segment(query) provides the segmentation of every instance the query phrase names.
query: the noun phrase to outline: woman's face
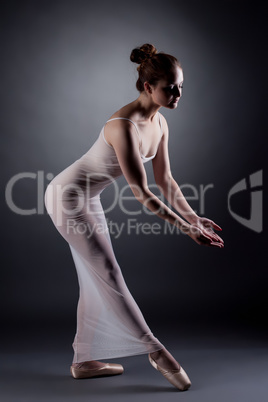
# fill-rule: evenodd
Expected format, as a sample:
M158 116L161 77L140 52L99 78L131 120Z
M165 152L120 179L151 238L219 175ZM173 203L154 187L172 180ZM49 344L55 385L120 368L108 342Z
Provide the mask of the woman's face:
M176 108L179 100L182 94L183 74L182 69L176 65L170 72L166 78L157 82L156 86L151 86L152 90L151 96L153 101L160 106L172 109Z

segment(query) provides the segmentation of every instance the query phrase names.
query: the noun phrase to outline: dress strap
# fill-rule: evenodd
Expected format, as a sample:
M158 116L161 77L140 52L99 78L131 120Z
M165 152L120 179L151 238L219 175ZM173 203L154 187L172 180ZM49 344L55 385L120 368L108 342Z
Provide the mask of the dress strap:
M162 121L160 113L158 111L159 121L161 132L162 134Z
M106 121L106 123L113 120L120 119L124 119L130 121L135 127L137 131L139 137L141 140L138 128L135 122L128 118L122 117L115 117L117 118L113 118ZM160 113L158 111L159 121L161 131L162 133L162 121Z

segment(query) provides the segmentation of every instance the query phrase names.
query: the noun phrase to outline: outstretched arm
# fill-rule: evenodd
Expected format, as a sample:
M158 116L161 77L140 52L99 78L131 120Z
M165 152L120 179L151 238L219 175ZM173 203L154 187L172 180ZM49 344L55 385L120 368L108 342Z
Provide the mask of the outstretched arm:
M122 171L136 199L159 217L178 227L181 231L187 234L199 244L219 247L218 243L212 241L210 237L205 234L198 228L191 225L182 219L162 202L158 197L149 190L147 182L147 176L141 158L139 147L139 141L136 132L131 122L118 120L109 123L109 127L106 126L105 132L109 135L111 145L114 149Z
M223 247L223 240L215 233L213 229L218 230L222 230L216 223L209 219L199 217L193 210L185 198L178 184L172 176L170 165L168 147L168 142L169 132L167 123L164 117L162 115L163 129L163 135L159 145L157 154L153 161L153 167L155 180L158 187L162 193L175 210L189 222L192 228L192 232L196 227L197 237L198 237L200 231L213 242L215 242L219 247ZM203 241L199 242L195 235L193 238L198 244L203 244Z
M148 189L147 176L141 159L139 147L139 142L136 131L131 122L123 120L117 120L106 125L105 128L106 135L109 135L110 143L114 149L121 169L136 199L159 217L178 227L182 231L188 234L190 225L169 208L154 194Z

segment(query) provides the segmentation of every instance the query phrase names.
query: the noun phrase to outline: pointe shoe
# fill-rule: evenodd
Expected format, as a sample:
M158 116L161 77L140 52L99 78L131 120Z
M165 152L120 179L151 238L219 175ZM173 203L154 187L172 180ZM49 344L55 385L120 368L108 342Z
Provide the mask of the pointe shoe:
M88 378L96 377L106 375L115 375L122 374L124 370L123 366L119 364L111 363L105 363L105 366L98 368L92 369L88 369L78 368L71 366L70 368L71 374L75 379Z
M180 369L170 370L164 369L159 366L153 358L152 358L149 353L148 357L151 364L156 370L160 371L160 372L171 384L179 389L179 390L184 391L190 388L191 384L191 382L189 378L184 370L180 365Z

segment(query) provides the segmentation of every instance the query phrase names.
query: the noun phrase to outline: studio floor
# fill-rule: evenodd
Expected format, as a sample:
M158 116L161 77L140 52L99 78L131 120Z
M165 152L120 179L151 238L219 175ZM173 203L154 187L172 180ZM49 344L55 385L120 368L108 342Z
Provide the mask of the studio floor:
M63 337L60 331L51 330L46 332L37 330L18 340L10 337L5 340L5 344L1 343L1 377L0 398L1 402L80 402L84 401L113 402L123 401L156 402L182 401L193 402L268 402L268 347L263 337L253 336L245 336L241 334L228 332L212 336L196 335L180 337L179 341L167 335L163 337L167 348L183 366L192 381L192 387L183 393L174 387L150 365L147 355L106 360L122 364L125 370L122 375L89 379L76 380L71 377L69 369L72 356L70 330Z

